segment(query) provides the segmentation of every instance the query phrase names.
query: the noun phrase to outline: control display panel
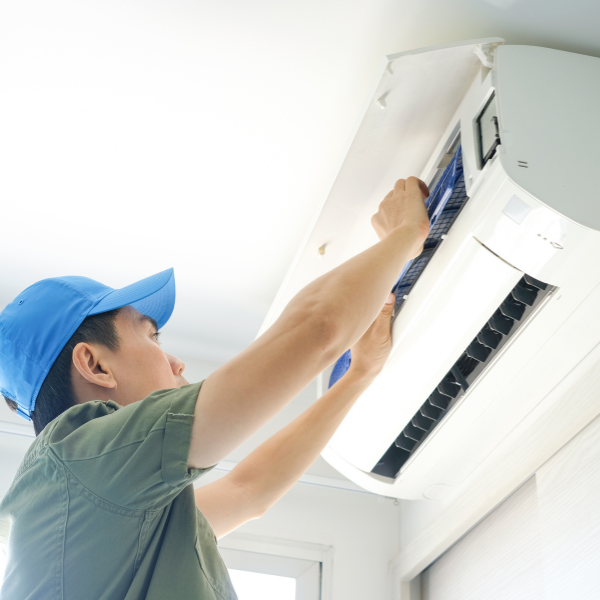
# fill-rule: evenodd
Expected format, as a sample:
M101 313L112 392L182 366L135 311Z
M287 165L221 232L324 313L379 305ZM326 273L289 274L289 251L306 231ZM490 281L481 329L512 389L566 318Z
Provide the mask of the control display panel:
M479 136L480 158L481 169L494 155L497 147L500 143L498 116L496 98L494 93L489 100L477 119L477 127Z

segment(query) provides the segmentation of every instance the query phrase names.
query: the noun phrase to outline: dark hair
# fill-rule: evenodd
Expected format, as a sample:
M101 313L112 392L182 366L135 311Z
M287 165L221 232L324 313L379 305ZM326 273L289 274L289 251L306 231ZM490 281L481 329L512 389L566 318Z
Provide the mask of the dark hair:
M42 385L36 400L35 408L31 415L36 435L39 435L47 424L68 409L77 404L71 377L72 353L76 345L83 342L103 345L113 351L118 349L120 340L115 324L116 317L120 309L116 309L111 311L89 316L84 320L61 351L49 371ZM17 404L4 395L5 401L12 410L16 412Z

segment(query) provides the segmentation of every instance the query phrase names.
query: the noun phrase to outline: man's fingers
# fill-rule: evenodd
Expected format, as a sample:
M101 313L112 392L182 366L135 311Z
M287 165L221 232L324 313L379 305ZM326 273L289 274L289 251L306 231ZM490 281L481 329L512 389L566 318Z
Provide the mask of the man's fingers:
M390 293L381 311L380 315L385 318L388 319L391 317L395 304L396 299L394 294Z
M430 196L429 190L427 186L423 181L416 177L410 177L407 179L400 179L396 181L394 188L394 192L406 191L413 190L418 187L424 199Z
M375 331L382 326L382 321L389 321L393 313L394 308L396 299L394 294L390 293L383 306L377 318L375 319L370 328L371 330Z
M401 179L397 180L394 186L394 191L396 192L401 191L405 191L406 187L406 180L404 179Z
M381 241L393 230L403 226L412 227L420 236L425 236L429 232L430 224L424 199L430 195L427 185L415 176L397 180L392 191L388 193L379 206L377 213L371 218L371 223Z
M424 198L427 198L429 195L429 191L426 185L423 181L416 177L409 177L406 181L406 191L419 189Z

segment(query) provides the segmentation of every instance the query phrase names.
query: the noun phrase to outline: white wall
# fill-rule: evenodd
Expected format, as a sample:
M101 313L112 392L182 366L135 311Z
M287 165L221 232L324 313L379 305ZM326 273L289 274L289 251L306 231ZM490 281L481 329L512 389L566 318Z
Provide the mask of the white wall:
M33 440L27 437L6 434L0 432L0 498L5 494L9 487L20 464L25 453Z

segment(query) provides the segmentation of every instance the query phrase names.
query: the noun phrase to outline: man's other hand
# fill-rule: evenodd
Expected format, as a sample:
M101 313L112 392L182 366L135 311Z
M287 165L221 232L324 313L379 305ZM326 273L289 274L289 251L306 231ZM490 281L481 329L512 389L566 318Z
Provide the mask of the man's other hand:
M379 206L378 211L371 219L372 225L381 241L393 231L399 229L413 232L418 240L411 258L418 256L422 250L423 244L429 232L429 219L424 201L429 195L429 191L425 183L416 177L410 177L406 179L399 179L396 183L393 190L389 192Z
M385 305L373 323L365 333L351 349L352 356L350 369L348 373L360 376L376 376L381 370L386 362L392 347L391 319L395 302L395 297L391 292Z

